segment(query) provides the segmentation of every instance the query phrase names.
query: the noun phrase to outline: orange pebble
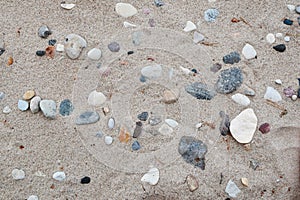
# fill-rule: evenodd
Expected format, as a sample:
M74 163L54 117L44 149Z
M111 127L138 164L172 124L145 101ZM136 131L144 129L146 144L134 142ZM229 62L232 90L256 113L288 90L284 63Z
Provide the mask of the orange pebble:
M55 47L53 46L49 46L45 49L46 53L46 56L52 58L54 58L55 52Z
M120 142L123 142L128 143L130 141L131 137L130 133L128 132L126 128L122 127L121 128L119 134L119 138Z
M12 57L9 57L8 60L7 64L8 66L12 65L14 61Z

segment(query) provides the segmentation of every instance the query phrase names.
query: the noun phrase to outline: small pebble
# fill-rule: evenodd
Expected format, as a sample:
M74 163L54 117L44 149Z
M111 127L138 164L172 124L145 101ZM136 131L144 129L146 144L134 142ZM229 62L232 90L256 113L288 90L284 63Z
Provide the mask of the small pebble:
M270 100L274 102L278 102L282 100L282 98L280 94L277 90L272 87L270 87L268 86L265 93L264 98L265 99Z
M284 88L283 93L284 93L286 97L291 97L296 94L296 91L290 86L286 88Z
M292 95L292 97L291 97L293 101L296 101L298 97L296 96L298 95Z
M76 4L72 4L66 3L63 1L61 4L61 6L63 9L70 10L76 6Z
M167 124L163 124L158 130L161 135L167 136L171 136L172 132L173 134L173 129L169 126Z
M105 136L104 140L107 145L111 145L113 141L113 138L110 136Z
M64 172L62 172L58 171L60 172L55 172L52 177L54 179L58 181L62 181L66 179L66 176Z
M103 134L103 132L102 131L99 131L96 133L96 137L102 138Z
M175 93L169 90L165 90L163 96L162 101L167 104L171 104L176 102L178 99L177 95L173 94Z
M0 92L0 101L5 98L5 93L4 92Z
M286 50L286 46L284 44L280 44L275 46L272 48L279 52L284 52Z
M224 111L220 111L219 114L222 120L221 120L219 128L221 135L225 136L230 133L230 121L229 117Z
M139 142L138 141L134 141L132 145L132 150L136 151L140 149L141 148Z
M178 126L178 122L172 119L165 119L166 125L167 123L170 127L174 128Z
M260 132L264 134L270 132L270 128L271 128L269 123L264 123L260 125L259 130Z
M226 64L232 64L237 63L241 60L240 55L238 52L231 52L231 53L224 56L223 58L223 62Z
M296 12L296 13L300 14L300 5L297 5L295 10Z
M250 104L250 99L244 95L239 93L238 93L236 94L235 94L231 97L233 101L234 101L238 104L242 105L243 106L249 106Z
M250 162L250 167L254 170L256 170L258 168L260 164L257 160L251 159Z
M290 37L289 36L285 36L284 39L287 43L288 42L290 41Z
M125 21L124 22L123 24L125 28L133 28L137 26L133 24Z
M247 178L241 178L241 181L244 186L248 187L249 186L249 182Z
M275 37L276 35L276 38L282 38L283 36L283 34L281 33L276 33Z
M39 106L41 99L39 96L36 96L32 98L30 102L30 109L32 113L36 113L40 110L40 106Z
M257 53L253 46L249 44L247 44L243 47L242 52L242 53L246 59L251 59L256 58L257 54Z
M218 63L215 63L215 65L214 63L212 67L210 67L210 71L214 72L215 73L217 72L222 68L222 64Z
M186 86L185 89L185 91L194 97L198 99L206 100L210 100L216 95L215 91L211 88L210 88L205 84L199 82L195 82L191 84Z
M6 50L2 47L0 47L0 57L5 51Z
M138 11L137 10L135 7L128 3L117 3L115 7L115 9L118 15L120 15L120 16L125 18L130 17L136 15Z
M41 100L39 106L40 104L40 108L44 115L46 117L50 119L55 119L56 117L56 105L55 101L51 100Z
M133 32L132 37L132 43L137 46L141 44L140 43L141 34L143 34L139 31L135 31L137 32Z
M143 112L139 114L138 114L137 118L142 121L147 121L149 115L148 112Z
M205 36L200 33L196 31L195 30L193 38L193 42L196 44L204 40L205 37L203 37Z
M86 176L82 178L80 182L82 184L89 184L91 180L91 178Z
M138 138L140 135L142 131L142 124L143 126L142 122L138 121L140 122L136 122L136 126L134 130L133 137L134 138Z
M215 86L218 93L227 94L232 92L234 91L242 85L243 80L243 76L242 72L239 68L235 67L227 69L221 71L217 82Z
M82 125L96 123L100 118L99 114L95 111L88 111L84 112L78 116L75 123L78 125Z
M151 116L149 119L149 124L152 126L154 126L162 122L161 118L157 116Z
M192 192L198 189L199 185L197 179L192 175L188 175L186 179L187 184L190 191Z
M155 23L156 24L154 19L152 18L150 19L149 19L148 23L150 27L155 27Z
M119 133L119 134L118 138L120 142L127 143L131 140L131 135L125 126L121 126Z
M3 109L3 113L6 114L8 114L12 111L10 107L9 106L5 106Z
M80 55L83 49L87 47L87 43L85 39L82 37L76 34L70 34L65 37L65 42L64 49L68 57L72 59L77 59Z
M91 92L88 97L88 104L92 106L98 107L102 105L104 102L105 104L106 98L106 97L102 92L98 92L95 90Z
M147 66L142 68L141 71L141 75L145 77L147 79L155 79L161 76L162 74L162 69L161 65L155 65L151 66Z
M230 197L234 198L238 197L237 196L241 191L237 186L232 180L229 180L229 182L227 184L225 191Z
M108 46L108 49L112 52L119 52L120 48L120 47L119 43L115 42L111 42Z
M12 176L14 180L21 180L25 178L25 172L23 170L19 169L13 169L12 172Z
M55 47L53 46L49 46L45 49L46 55L46 56L50 58L54 58L55 54Z
M245 87L245 88L243 92L246 96L255 96L255 91L252 89L246 86Z
M156 185L158 183L159 179L159 170L156 168L151 168L146 174L145 173L141 179L142 182L144 182L148 183L153 186L154 185Z
M192 22L191 21L187 21L185 28L183 29L185 32L189 32L197 29L196 25Z
M296 8L296 7L297 6L293 5L288 4L287 7L289 10L289 11L294 12Z
M142 83L146 82L147 81L145 76L141 75L139 79Z
M297 19L298 23L299 26L300 24L300 15Z
M276 79L275 82L276 84L281 85L282 85L282 81L280 79Z
M69 99L65 99L60 103L59 112L62 116L67 116L71 114L74 108L71 101Z
M27 200L39 200L38 196L34 195L32 195L28 197Z
M215 22L215 21L219 14L219 11L216 9L209 9L204 12L204 17L205 21L210 22Z
M110 117L112 118L109 118L108 123L108 127L109 129L113 129L115 125L115 121L114 118Z
M269 44L273 44L274 43L276 39L275 40L275 35L271 33L270 33L266 36L266 40Z
M95 60L99 60L101 58L101 54L102 54L100 49L96 48L94 48L90 50L87 55L90 59Z
M134 51L129 51L128 50L127 55L130 55L134 53Z
M40 50L36 51L36 55L39 56L43 56L47 53L45 52L47 51Z
M158 7L160 7L164 5L164 2L161 0L154 0L154 4Z
M300 87L298 90L297 97L300 98Z
M25 100L29 100L32 99L35 95L35 91L31 90L27 91L26 91L23 96L24 101Z
M29 103L28 102L23 100L19 100L18 103L18 109L22 111L26 111L29 107Z
M48 41L48 43L50 46L54 46L56 44L57 40L53 39L52 39Z
M293 23L293 21L289 19L284 19L283 23L287 25L292 25Z
M43 38L47 38L48 36L52 34L52 33L49 28L45 25L44 25L40 27L38 31L38 35Z
M64 50L64 45L60 44L57 44L56 47L56 51L59 52L63 52Z

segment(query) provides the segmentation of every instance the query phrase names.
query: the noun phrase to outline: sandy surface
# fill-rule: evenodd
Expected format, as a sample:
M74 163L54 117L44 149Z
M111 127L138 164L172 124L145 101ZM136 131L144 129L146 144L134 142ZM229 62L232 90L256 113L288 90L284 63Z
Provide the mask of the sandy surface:
M289 86L298 87L299 68L299 25L287 26L282 23L282 19L286 17L295 20L299 15L286 9L286 1L218 1L211 3L204 1L165 0L166 5L159 8L155 7L152 1L128 1L138 9L138 14L127 19L117 16L114 7L118 1L76 1L76 7L71 10L63 10L60 6L60 1L2 1L0 10L1 38L5 43L5 53L0 56L0 88L6 95L0 103L1 111L6 104L12 108L12 112L7 115L0 113L0 172L0 199L25 199L32 195L36 195L41 199L226 199L225 186L231 178L241 190L238 199L299 199L299 163L300 135L299 99L295 102L283 95L283 89ZM217 95L212 101L200 101L184 93L184 85L196 81L212 84L217 80L218 74L210 72L209 67L216 62L223 63L222 69L233 67L222 62L222 57L233 51L241 52L246 43L253 45L257 52L257 59L247 61L243 56L239 63L233 65L241 68L245 77L243 85L251 87L256 93L249 107L253 108L258 118L258 124L269 122L272 128L270 133L263 135L257 130L248 151L230 136L221 137L218 128L220 122L219 111L225 110L232 119L244 109L231 100L231 95ZM174 135L160 136L152 136L144 134L140 141L146 146L141 152L133 154L129 145L121 144L117 139L118 129L123 123L132 132L136 114L144 110L163 110L162 116L175 118L181 124L174 131ZM87 40L88 45L78 60L71 60L63 53L56 53L54 60L36 56L35 52L46 47L49 40L38 37L37 30L43 24L48 25L54 33L47 39L57 39L58 43L63 43L65 36L70 33L79 34ZM68 117L57 116L55 120L46 119L42 113L20 112L17 107L18 101L28 89L33 89L44 99L52 99L58 103L65 99L71 99L75 107L73 114ZM98 124L83 127L74 125L74 120L80 112L91 109L86 103L87 96L92 89L99 89L112 98L105 105L110 107L112 112L107 116L102 115ZM206 143L208 147L206 158L206 169L203 171L185 162L179 155L177 151L179 140L182 135L192 135ZM138 81L140 68L154 62L164 66L166 78L168 69L175 68L172 81L157 80L155 84L145 85ZM278 53L264 40L267 33L279 33L292 35L284 53ZM266 103L263 97L267 85L276 88L282 95L284 100L278 103L289 111L285 116L280 117L281 110ZM189 19L198 25L198 31L207 37L204 41L217 44L211 46L192 43L193 34L181 31ZM160 169L160 180L156 186L151 186L140 181L143 175L152 165ZM173 105L165 105L158 101L165 87L181 94L179 101ZM219 8L220 14L215 23L206 23L202 14L209 8ZM91 61L86 58L87 50L97 46L104 52L100 61ZM188 174L194 175L200 184L198 190L190 192L185 181ZM102 138L95 137L96 132L101 129L105 134L115 137L115 143L110 147L105 145ZM14 168L23 169L27 175L24 180L14 181L10 173ZM198 69L200 75L187 77L180 73L179 66ZM137 47L130 43L131 34L138 30L142 35L141 45ZM116 40L121 44L121 52L114 54L108 51L107 44ZM64 171L67 176L65 181L59 182L52 179L52 174L57 171ZM111 132L105 127L109 116L116 118L117 128ZM106 77L100 76L98 70L99 62L102 67L110 67L111 73ZM198 130L193 127L202 120L216 125L215 129L205 126ZM261 164L256 171L249 167L250 159L258 160ZM139 26L134 29L124 28L122 23L126 20ZM85 176L91 177L91 183L87 185L80 184L80 179ZM249 187L244 187L239 180L243 177L249 178ZM233 17L245 19L248 23L231 23ZM155 19L155 28L149 29L148 19ZM9 67L5 64L10 56L14 58L14 63ZM274 79L281 79L284 84L280 86L274 83ZM151 11L148 16L142 12L146 7ZM125 53L130 50L136 51L131 57ZM277 39L276 44L284 43L283 39ZM36 172L40 172L46 176L37 176ZM155 61L149 61L146 57L152 57ZM221 172L224 177L220 184ZM296 5L297 1L287 2ZM26 148L20 150L20 144ZM243 92L242 87L236 92Z

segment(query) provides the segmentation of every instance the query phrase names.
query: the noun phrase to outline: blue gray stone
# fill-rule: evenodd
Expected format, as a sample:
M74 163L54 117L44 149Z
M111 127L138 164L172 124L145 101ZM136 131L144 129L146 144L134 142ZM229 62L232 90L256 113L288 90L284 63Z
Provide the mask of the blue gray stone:
M18 106L19 110L24 111L26 111L29 107L29 103L28 102L23 100L19 100L18 102Z
M199 82L195 82L185 87L186 92L190 94L198 99L209 100L211 100L215 95L216 94L214 90L210 88L205 84Z
M136 151L140 149L141 147L138 141L134 141L132 145L132 150Z
M219 11L216 9L209 9L205 11L204 14L204 19L208 22L215 22L216 19L219 14Z
M44 115L46 117L50 119L55 119L56 115L56 105L55 101L51 100L41 100L39 106L40 104L40 108Z
M164 5L164 2L161 0L154 0L155 5L158 7L160 7Z
M96 123L100 118L99 114L95 111L88 111L84 112L78 116L75 123L78 125L82 125Z
M143 112L139 114L138 114L137 118L142 121L146 121L147 120L149 115L148 112Z
M112 42L108 45L108 49L112 52L118 52L120 50L120 46L119 43L115 42Z
M62 101L60 105L59 112L62 116L67 116L71 114L74 108L71 101L68 99L66 99Z
M4 92L0 92L0 100L4 99L5 97L5 93Z
M223 57L223 62L226 64L232 64L237 63L241 60L240 55L238 52L232 52L228 54Z
M215 86L218 93L227 94L232 92L236 90L239 86L240 87L243 81L243 75L240 69L236 67L232 68L224 70L221 71L219 78Z

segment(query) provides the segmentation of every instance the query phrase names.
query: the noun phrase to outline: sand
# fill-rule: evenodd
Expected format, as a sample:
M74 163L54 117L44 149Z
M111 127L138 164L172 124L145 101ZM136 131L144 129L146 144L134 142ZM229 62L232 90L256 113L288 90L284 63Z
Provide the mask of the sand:
M71 10L61 9L59 1L2 1L0 10L1 38L5 43L5 53L0 56L0 89L6 96L0 103L1 110L8 105L13 111L9 114L0 113L0 143L1 179L0 194L1 199L25 199L32 195L36 195L41 199L226 199L225 187L231 178L241 190L238 199L299 199L299 179L300 119L299 114L300 100L294 101L283 96L283 89L289 86L298 87L299 69L299 25L287 26L282 23L282 19L286 17L295 20L299 15L288 10L286 1L218 1L214 2L181 0L165 1L165 5L159 8L155 7L152 1L126 1L138 8L138 15L125 19L118 16L114 10L116 1L73 1L77 5ZM253 108L258 118L258 125L267 122L271 124L271 131L263 135L257 129L249 150L229 136L221 137L218 128L220 122L219 111L224 110L233 120L244 108L231 101L231 95L218 95L211 101L197 100L184 92L184 84L196 81L212 84L217 80L218 73L210 72L209 67L214 63L222 63L222 70L235 66L240 67L245 75L243 86L247 85L256 91L249 107ZM150 126L139 142L146 145L137 153L131 151L130 146L119 142L117 136L120 125L125 124L129 131L133 131L135 116L143 110L152 110L163 111L162 116L176 119L180 124L174 131L174 135L162 135L152 136ZM74 104L74 111L70 117L57 116L55 120L46 119L42 113L20 112L16 104L26 91L33 89L43 99L51 99L58 103L65 99L70 99ZM79 34L87 40L88 45L78 60L71 60L63 53L57 53L53 59L35 56L35 51L47 48L48 39L56 39L61 45L69 33ZM112 98L106 104L112 111L106 117L102 112L99 124L84 126L76 126L74 122L79 113L91 108L86 104L87 95L94 89L99 89ZM200 139L207 144L206 167L204 171L185 162L177 152L179 140L182 135L190 135ZM155 62L164 66L164 77L168 77L170 68L174 68L173 78L169 82L159 78L155 84L145 85L139 81L139 68ZM232 65L225 65L222 60L223 56L233 51L241 52L247 42L257 50L257 59L247 60L243 57L239 63ZM291 39L284 53L277 52L264 40L267 33L277 33L290 34ZM278 103L289 112L280 118L281 110L267 103L263 98L267 86L272 86L280 92L284 100ZM182 32L187 20L197 23L198 31L204 35L206 42L213 45L193 44L193 33ZM160 170L160 180L155 187L141 182L141 177L153 166ZM166 88L180 94L179 102L169 105L162 104L159 97ZM202 14L209 8L217 8L221 12L215 23L206 23ZM103 54L99 61L92 61L86 58L87 51L95 47L100 48ZM98 129L116 138L112 146L106 146L102 139L95 136ZM190 193L185 179L190 174L196 177L200 187L195 191ZM45 23L54 33L47 39L41 39L37 34L38 28ZM24 180L14 181L10 173L14 168L23 169L27 175ZM198 69L199 73L196 77L182 75L179 66ZM108 51L107 44L116 40L121 44L121 51L114 54ZM62 183L51 178L55 171L65 171L67 178ZM107 119L112 116L116 118L117 127L112 131L106 129ZM137 47L130 42L133 32L141 33L141 44ZM202 121L215 125L214 129L207 125L197 131L195 124ZM111 70L108 76L100 76L98 67L103 68L108 66ZM260 166L255 170L249 167L251 158L260 161ZM122 27L124 20L137 25L135 29ZM91 183L84 185L79 180L85 176L91 177ZM249 179L249 187L243 186L240 179L244 177ZM242 18L247 22L231 23L233 17ZM156 28L149 28L148 19L154 19ZM12 56L15 62L7 67L7 59ZM277 85L273 82L277 79L281 79L284 85ZM142 13L145 8L150 8L150 15ZM280 37L275 44L285 43ZM136 51L130 56L126 56L129 50ZM296 5L297 1L289 1L288 4ZM37 176L36 172L40 172L45 176ZM236 91L243 93L242 87ZM102 108L95 108L100 113ZM146 58L153 58L154 62Z

